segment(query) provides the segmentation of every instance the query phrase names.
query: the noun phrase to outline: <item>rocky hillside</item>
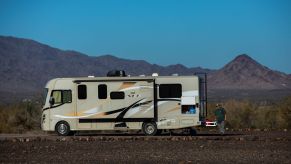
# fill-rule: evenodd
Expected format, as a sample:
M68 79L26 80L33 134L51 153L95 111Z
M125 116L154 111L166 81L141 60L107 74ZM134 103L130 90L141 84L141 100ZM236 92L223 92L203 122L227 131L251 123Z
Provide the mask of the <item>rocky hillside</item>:
M125 70L127 74L134 75L139 75L141 74L150 75L154 72L157 72L161 75L170 75L174 73L189 75L193 74L195 72L210 72L211 70L198 67L196 68L188 68L180 64L164 67L141 60L133 60L121 59L110 55L106 55L97 57L93 57L73 51L65 51L42 44L32 40L0 36L0 73L1 77L0 82L0 102L12 99L20 99L33 96L40 93L48 80L58 77L70 77L94 75L97 76L105 76L108 71L114 69L120 69Z
M59 77L86 76L90 75L101 76L105 76L109 70L118 69L125 70L127 74L134 75L139 75L141 74L150 75L154 72L164 75L170 75L176 73L180 75L190 75L196 72L205 72L209 74L208 80L210 91L217 90L270 90L290 90L291 86L291 76L280 72L274 71L260 64L245 54L239 56L219 70L215 70L205 69L200 67L188 68L180 64L172 65L164 67L141 60L130 60L118 58L111 55L107 55L95 57L88 56L79 52L62 50L45 45L32 40L10 37L0 36L0 98L0 102L11 102L17 100L39 96L47 81L53 78Z
M281 89L291 89L291 79L288 75L281 72L271 70L267 67L262 65L247 55L243 54L238 56L233 60L222 68L209 74L209 85L210 89L253 89L258 90L262 89L266 90Z

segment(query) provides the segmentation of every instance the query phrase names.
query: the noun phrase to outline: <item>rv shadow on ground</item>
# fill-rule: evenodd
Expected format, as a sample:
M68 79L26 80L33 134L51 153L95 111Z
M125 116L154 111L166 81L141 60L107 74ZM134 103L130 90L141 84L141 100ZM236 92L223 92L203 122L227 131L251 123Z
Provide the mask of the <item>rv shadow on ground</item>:
M78 133L74 135L77 136L115 136L113 137L122 136L127 137L131 136L136 137L143 137L146 135L139 133ZM199 133L195 136L213 136L219 137L224 136L240 136L245 134L237 133L227 133L223 135L218 134L214 133ZM189 134L182 134L164 133L166 134L155 135L155 137L161 136L162 137L179 136L189 136Z

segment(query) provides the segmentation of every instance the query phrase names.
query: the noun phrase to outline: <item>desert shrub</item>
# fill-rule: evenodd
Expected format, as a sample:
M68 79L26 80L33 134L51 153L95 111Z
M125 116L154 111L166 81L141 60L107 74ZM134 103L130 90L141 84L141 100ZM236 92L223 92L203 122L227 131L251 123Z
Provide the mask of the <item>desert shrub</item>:
M287 97L280 102L277 106L278 110L278 118L279 116L278 120L280 124L280 125L282 128L286 128L290 129L291 127L291 96L290 96L288 97Z
M3 106L0 107L0 133L18 132L22 132L30 130L35 130L40 128L40 120L41 110L40 105L32 102L26 101L28 102L24 102L16 104Z
M243 128L251 126L251 109L248 102L245 102L233 100L228 100L222 104L226 111L226 126L232 128ZM214 113L215 107L216 109L215 104L210 104L212 105L209 105L208 115L211 120L215 119Z
M277 104L267 105L264 106L259 104L248 101L229 100L222 103L227 113L226 116L226 126L230 128L238 129L243 128L256 128L265 129L263 128L272 129L281 129L286 128L291 129L291 97L287 97L281 101ZM215 103L209 103L208 106L208 118L213 120L214 118Z
M232 128L252 128L255 126L254 123L255 118L254 117L254 113L257 108L257 106L248 101L240 101L234 100L230 100L223 103L225 104L224 106L227 113L226 118L227 125Z
M0 112L0 133L5 132L9 132L11 131L10 128L7 123L8 121L8 113L4 112L1 107Z
M273 129L279 128L278 120L277 116L278 112L278 110L274 108L275 109L270 109L266 110L265 115L264 113L265 117L265 124L266 128Z

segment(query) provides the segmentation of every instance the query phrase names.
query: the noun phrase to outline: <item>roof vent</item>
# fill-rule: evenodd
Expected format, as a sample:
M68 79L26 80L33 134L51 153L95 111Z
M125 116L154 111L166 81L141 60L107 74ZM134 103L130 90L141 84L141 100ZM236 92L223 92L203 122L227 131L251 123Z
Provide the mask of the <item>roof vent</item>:
M159 76L158 73L153 73L152 76Z
M125 71L123 70L112 70L107 73L107 77L126 77Z

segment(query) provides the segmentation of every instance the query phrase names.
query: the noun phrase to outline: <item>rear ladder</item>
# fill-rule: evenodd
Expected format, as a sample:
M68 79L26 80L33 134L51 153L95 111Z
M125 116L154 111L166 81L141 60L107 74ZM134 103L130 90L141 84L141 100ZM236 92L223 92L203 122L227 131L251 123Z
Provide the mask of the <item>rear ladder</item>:
M199 88L200 110L199 114L200 120L201 121L204 123L207 116L207 73L199 72L194 74L194 75L198 76L199 80Z

